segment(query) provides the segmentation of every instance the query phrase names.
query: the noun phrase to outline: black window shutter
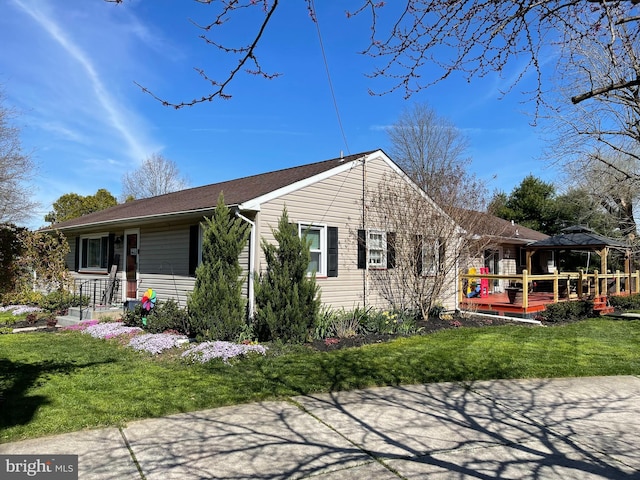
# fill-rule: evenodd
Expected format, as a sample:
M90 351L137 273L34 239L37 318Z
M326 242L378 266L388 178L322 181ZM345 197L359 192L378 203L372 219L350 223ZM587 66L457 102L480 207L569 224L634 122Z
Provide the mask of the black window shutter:
M199 225L191 225L189 231L189 275L195 275L196 270L198 263L198 254L199 232Z
M415 235L415 255L416 273L419 275L423 273L423 237L420 235Z
M444 239L440 238L442 239L439 239L439 247L438 268L439 272L443 273L445 265L446 245Z
M110 271L112 265L114 264L114 251L115 235L116 234L110 233L108 237L108 248L107 263L107 267Z
M80 268L80 260L81 240L79 236L75 238L75 242L74 269L77 272Z
M327 277L338 277L338 227L327 227L327 250L328 254L327 259Z
M358 237L357 254L357 269L366 269L366 263L366 232L365 230L359 229L357 233Z
M386 236L387 246L387 269L395 268L396 264L396 232L387 232Z

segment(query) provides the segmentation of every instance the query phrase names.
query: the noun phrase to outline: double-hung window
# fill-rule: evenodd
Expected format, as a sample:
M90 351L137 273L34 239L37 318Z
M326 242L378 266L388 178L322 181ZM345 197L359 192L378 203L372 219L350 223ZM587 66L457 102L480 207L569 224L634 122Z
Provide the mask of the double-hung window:
M314 273L319 276L327 276L327 229L326 225L317 225L300 223L298 226L300 238L306 238L310 245L310 262L307 271L308 275Z
M423 242L422 249L422 275L434 276L441 272L443 267L442 263L444 260L444 243L441 239L435 238L428 238Z
M386 232L382 230L366 230L362 229L357 231L357 269L370 269L375 270L390 269L395 267L395 250L396 236L395 232Z
M387 267L387 260L386 256L387 246L386 232L371 230L367 232L368 237L367 240L367 255L368 267L374 269L382 269Z
M80 248L81 248L80 257L80 269L91 270L100 270L108 268L108 244L109 236L104 234L97 234L90 236L85 236L81 237Z

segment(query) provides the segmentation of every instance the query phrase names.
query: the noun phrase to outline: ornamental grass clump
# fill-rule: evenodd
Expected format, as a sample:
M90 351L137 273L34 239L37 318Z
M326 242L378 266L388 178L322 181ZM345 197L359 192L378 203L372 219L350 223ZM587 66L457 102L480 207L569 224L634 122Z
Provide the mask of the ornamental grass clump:
M257 353L262 355L266 355L266 347L254 344L239 344L222 341L215 341L213 342L204 342L188 349L182 354L182 358L192 362L205 363L217 358L221 359L225 363L229 363L229 359L250 353Z
M155 334L145 333L147 334L136 335L129 341L128 346L136 350L143 351L153 354L158 354L162 352L182 345L188 342L187 337L183 335L163 334Z

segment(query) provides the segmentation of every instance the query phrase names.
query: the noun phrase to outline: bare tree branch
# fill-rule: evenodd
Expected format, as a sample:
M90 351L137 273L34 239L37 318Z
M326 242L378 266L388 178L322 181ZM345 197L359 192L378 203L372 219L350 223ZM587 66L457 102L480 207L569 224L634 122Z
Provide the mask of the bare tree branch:
M161 155L156 153L145 159L139 168L123 175L122 180L123 186L121 196L121 201L126 201L132 199L138 199L156 196L184 189L188 187L188 181L181 176L177 164Z
M199 36L206 43L228 54L237 55L238 59L237 65L220 81L208 75L204 69L194 67L195 71L213 88L212 92L192 100L174 103L162 98L137 82L134 82L141 90L163 104L178 109L206 102L210 102L217 98L230 99L231 95L225 90L243 68L247 73L260 76L266 79L272 79L279 76L279 73L268 74L263 70L256 55L256 50L263 35L273 15L278 7L279 0L275 0L271 3L267 0L260 2L253 1L243 4L236 0L228 2L223 2L223 9L216 17L214 21L206 25L201 25L192 20L192 24L203 31L208 32L214 28L224 24L239 10L254 7L261 3L264 11L265 15L252 41L247 45L240 47L229 47L221 44L209 38L205 32ZM214 0L195 0L199 3L208 4L214 3ZM253 68L248 67L247 64L253 64ZM123 0L113 0L119 3Z
M3 95L0 90L0 223L14 223L27 220L34 212L38 204L32 201L33 196L31 192L30 184L35 170L35 166L30 156L22 150L19 129L12 124L12 120L15 115L14 111L3 105Z

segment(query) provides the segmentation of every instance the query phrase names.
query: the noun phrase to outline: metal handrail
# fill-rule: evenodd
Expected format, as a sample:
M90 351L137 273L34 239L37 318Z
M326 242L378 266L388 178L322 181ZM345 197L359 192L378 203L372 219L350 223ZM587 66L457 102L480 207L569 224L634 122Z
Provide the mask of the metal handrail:
M94 278L78 282L78 278L74 282L74 304L75 302L75 295L77 290L79 297L78 301L80 312L80 321L83 317L84 298L83 291L86 287L90 287L91 283L93 286L92 291L89 292L87 306L93 305L94 307L97 303L98 293L98 285L101 297L102 296L101 300L104 300L105 304L111 301L111 298L107 299L106 294L109 287L109 283L114 282L114 288L111 297L113 298L114 294L119 290L119 279L114 280L105 278L103 279Z

